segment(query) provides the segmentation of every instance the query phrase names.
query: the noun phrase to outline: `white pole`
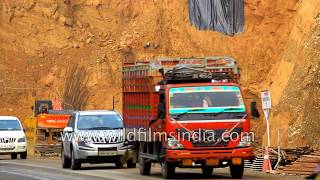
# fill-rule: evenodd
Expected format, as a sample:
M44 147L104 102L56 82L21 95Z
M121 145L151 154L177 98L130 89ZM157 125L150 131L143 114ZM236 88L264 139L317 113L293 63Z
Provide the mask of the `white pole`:
M281 143L280 136L280 128L278 128L278 160L276 164L275 168L278 168L279 165L281 160L281 156L280 143Z
M281 140L280 136L281 130L282 129L278 128L278 159L280 159L280 146Z
M272 146L271 145L270 140L270 126L269 119L270 113L270 109L268 108L267 110L268 114L267 112L268 115L266 119L267 123L267 133L268 143L268 147Z

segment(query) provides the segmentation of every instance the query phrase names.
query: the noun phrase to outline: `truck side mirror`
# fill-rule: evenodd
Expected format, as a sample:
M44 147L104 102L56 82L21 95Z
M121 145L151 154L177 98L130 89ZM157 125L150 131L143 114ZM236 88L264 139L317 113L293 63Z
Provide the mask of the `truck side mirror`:
M251 107L251 116L257 118L261 117L260 116L259 112L257 108L257 104L254 100L253 103L252 101L250 105Z
M159 103L158 108L158 118L163 119L165 118L165 104L166 103L163 102Z
M164 69L162 68L158 70L159 72L162 76L163 78L165 76Z

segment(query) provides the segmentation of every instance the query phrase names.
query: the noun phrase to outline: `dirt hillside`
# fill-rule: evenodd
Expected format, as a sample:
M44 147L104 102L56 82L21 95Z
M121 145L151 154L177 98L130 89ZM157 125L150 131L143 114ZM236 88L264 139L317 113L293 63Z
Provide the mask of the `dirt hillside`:
M50 99L57 98L64 99L67 105L76 102L76 106L85 109L110 109L112 105L112 97L115 96L117 109L121 111L121 74L120 70L122 62L159 57L182 57L216 55L228 55L237 59L241 69L241 82L247 96L247 101L258 100L260 91L264 89L271 89L273 94L272 133L272 141L275 145L277 128L281 127L283 145L292 146L306 144L320 145L313 140L320 138L319 115L320 102L319 98L319 75L320 71L319 56L319 20L320 0L245 0L245 32L233 37L226 36L212 31L199 31L190 25L188 17L188 7L187 0L172 1L166 0L121 0L37 0L15 1L5 0L0 2L0 115L11 114L23 118L28 115L32 114L31 107L35 99ZM257 139L258 143L266 143L263 139L265 128L262 118L253 121L253 128L258 134ZM70 95L70 90L76 92Z

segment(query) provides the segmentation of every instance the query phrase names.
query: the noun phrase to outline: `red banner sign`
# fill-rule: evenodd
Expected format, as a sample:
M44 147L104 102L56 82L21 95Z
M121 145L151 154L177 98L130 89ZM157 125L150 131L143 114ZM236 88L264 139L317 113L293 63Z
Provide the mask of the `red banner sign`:
M69 119L70 115L66 115L48 114L42 114L38 116L38 127L47 128L62 128L66 127L67 124Z

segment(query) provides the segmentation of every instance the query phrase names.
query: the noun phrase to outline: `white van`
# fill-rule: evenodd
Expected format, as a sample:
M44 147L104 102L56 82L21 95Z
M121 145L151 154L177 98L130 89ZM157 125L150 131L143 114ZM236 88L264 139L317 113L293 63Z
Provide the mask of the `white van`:
M18 154L20 154L21 159L26 159L27 157L27 146L26 137L20 122L18 118L11 116L0 116L0 155L11 155L11 159L16 159Z

